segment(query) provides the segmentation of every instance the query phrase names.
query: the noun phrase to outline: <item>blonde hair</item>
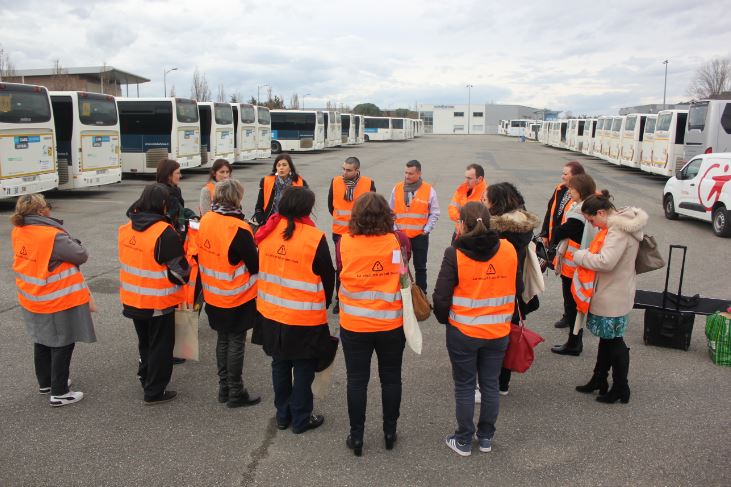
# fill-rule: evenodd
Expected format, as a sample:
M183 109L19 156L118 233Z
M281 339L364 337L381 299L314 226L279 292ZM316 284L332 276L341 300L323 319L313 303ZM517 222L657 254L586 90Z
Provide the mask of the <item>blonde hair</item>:
M16 203L15 211L10 220L14 226L23 226L25 217L31 215L39 215L41 211L49 206L42 194L27 194L19 197Z
M216 183L214 191L214 203L220 204L236 208L240 208L244 193L244 187L241 182L235 179L228 179L217 183Z

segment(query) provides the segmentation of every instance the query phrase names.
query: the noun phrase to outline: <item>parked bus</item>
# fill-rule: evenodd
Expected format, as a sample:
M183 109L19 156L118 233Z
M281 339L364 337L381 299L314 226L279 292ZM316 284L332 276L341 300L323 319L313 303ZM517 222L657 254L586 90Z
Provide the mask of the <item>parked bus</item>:
M613 164L618 165L620 164L620 152L622 144L622 136L626 120L626 116L613 117L608 147L608 152L604 158L604 159Z
M254 160L257 156L257 135L256 112L254 105L243 103L232 103L235 135L234 148L235 155L234 162L239 163Z
M644 130L647 118L647 114L629 114L626 117L621 138L621 143L619 157L619 164L625 166L635 168L639 168L640 163L641 147L644 137Z
M190 99L167 97L159 98L117 98L120 121L122 161L122 171L128 173L154 173L160 161L166 159L176 160L183 170L201 165L199 116L196 102Z
M340 124L340 115L334 111L327 111L322 111L324 120L325 134L325 147L330 148L339 146L342 144L341 139L342 135L341 134L342 130Z
M365 142L364 131L364 117L361 115L353 115L353 120L355 128L356 140L356 144L362 144Z
M541 123L530 123L528 129L528 137L533 140L538 140L538 135L541 127Z
M310 110L274 110L270 111L271 119L271 134L272 138L271 147L272 153L324 150L325 146L325 112Z
M96 186L120 182L122 176L119 120L116 101L113 96L82 92L68 91L50 91L56 137L57 168L59 181L58 188L63 190Z
M419 119L416 119L416 126L415 137L419 137L423 136L424 133L423 120Z
M583 145L583 139L585 120L581 119L573 119L568 122L567 137L567 148L573 151L581 152Z
M356 125L355 121L356 115L348 114L341 114L341 140L343 144L352 145L356 144Z
M391 129L391 124L390 126L391 119L387 117L382 117L364 116L365 137L365 141L379 141L392 140Z
M593 152L593 148L595 140L597 120L595 119L586 119L585 122L584 129L583 142L581 152L586 155L591 155Z
M643 139L641 143L640 158L640 162L639 166L642 171L651 172L653 147L654 143L654 136L657 118L657 115L647 115L645 123Z
M731 152L731 100L704 100L691 103L685 133L684 161L688 161L699 154L704 153Z
M540 128L538 134L538 141L544 144L547 144L550 122L545 121L541 121Z
M215 160L221 158L233 163L235 157L234 144L234 122L232 108L229 103L199 102L198 106L201 130L201 167L210 168Z
M406 134L405 125L406 119L402 118L391 118L391 134L392 140L406 140Z
M55 188L58 184L58 176L56 166L56 148L54 121L49 94L46 88L32 85L0 82L0 199L45 191Z
M510 120L507 130L507 135L517 137L526 137L526 128L529 120Z
M271 132L271 118L269 109L261 106L255 106L256 114L257 131L256 142L256 158L261 159L265 159L271 157L271 143L272 139Z
M658 113L654 137L651 172L668 177L674 176L676 170L683 167L684 147L684 139L688 114L688 110L663 110Z
M612 118L605 116L600 116L597 121L594 144L592 153L593 157L602 158L603 146L609 141L605 134L607 133L606 129L610 128Z
M507 129L509 124L509 120L501 120L499 121L498 130L498 134L501 135L507 135Z

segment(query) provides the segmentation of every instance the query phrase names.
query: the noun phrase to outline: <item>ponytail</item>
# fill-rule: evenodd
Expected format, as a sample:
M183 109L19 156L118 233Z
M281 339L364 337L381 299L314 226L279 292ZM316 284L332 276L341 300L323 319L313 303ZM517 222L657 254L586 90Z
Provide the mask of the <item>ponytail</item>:
M295 219L291 217L289 217L285 220L287 220L287 226L283 232L283 237L285 241L290 240L293 235L295 228Z
M15 226L22 226L25 224L24 217L31 215L39 215L41 211L49 206L42 194L27 194L19 197L16 203L15 213L10 217L11 223Z
M600 193L589 195L583 203L581 209L582 213L591 216L595 216L599 210L609 211L610 210L617 210L611 200L614 199L606 188L598 192Z
M464 227L464 233L460 236L465 237L471 237L481 235L488 232L490 225L490 213L486 206L481 203L473 201L465 204L460 210L460 219Z

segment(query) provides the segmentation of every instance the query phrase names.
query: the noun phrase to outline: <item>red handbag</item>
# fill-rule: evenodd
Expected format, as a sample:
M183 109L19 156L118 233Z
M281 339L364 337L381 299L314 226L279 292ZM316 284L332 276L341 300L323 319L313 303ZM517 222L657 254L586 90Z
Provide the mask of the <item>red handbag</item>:
M515 372L522 373L528 370L532 364L534 359L534 348L540 343L544 341L543 337L526 327L521 316L520 325L511 324L511 329L509 335L509 343L504 358L503 367Z

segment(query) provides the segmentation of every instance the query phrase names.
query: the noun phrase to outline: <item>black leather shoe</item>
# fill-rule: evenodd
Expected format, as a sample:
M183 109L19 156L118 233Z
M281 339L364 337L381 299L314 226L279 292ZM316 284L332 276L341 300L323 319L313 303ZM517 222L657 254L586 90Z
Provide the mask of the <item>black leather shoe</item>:
M583 349L583 330L584 329L580 330L578 335L570 335L568 340L565 344L553 346L551 349L551 352L561 355L566 355L579 356Z
M346 445L349 449L353 450L354 455L359 457L362 456L363 440L361 439L357 440L353 439L349 434L346 440Z
M230 396L227 403L227 407L230 408L247 407L255 405L261 402L261 396L251 396L245 389L242 394L238 396Z
M285 430L290 427L290 422L282 423L277 422L277 428L280 430Z
M629 402L630 396L630 390L629 386L615 386L613 385L612 389L607 392L606 394L598 396L596 399L597 402L612 404L619 400L621 403L626 404Z
M591 378L587 384L574 387L576 391L587 394L592 393L597 390L599 391L599 395L603 395L607 394L609 387L608 382L606 377L600 378L598 374L594 374Z
M323 415L318 415L312 414L309 419L307 423L302 428L298 429L292 428L292 432L295 434L301 434L309 430L315 429L319 427L323 424L325 419Z
M145 399L144 402L145 405L155 405L160 404L171 401L177 396L177 391L167 390L163 392L163 393L156 397L151 399Z
M566 328L570 325L569 324L565 319L565 317L562 317L561 319L554 323L554 327L559 329Z
M226 403L229 399L229 393L228 386L226 386L219 384L218 395L218 402L221 403Z
M394 433L386 433L384 434L385 446L387 450L392 450L396 441L397 441L397 435L394 431Z

